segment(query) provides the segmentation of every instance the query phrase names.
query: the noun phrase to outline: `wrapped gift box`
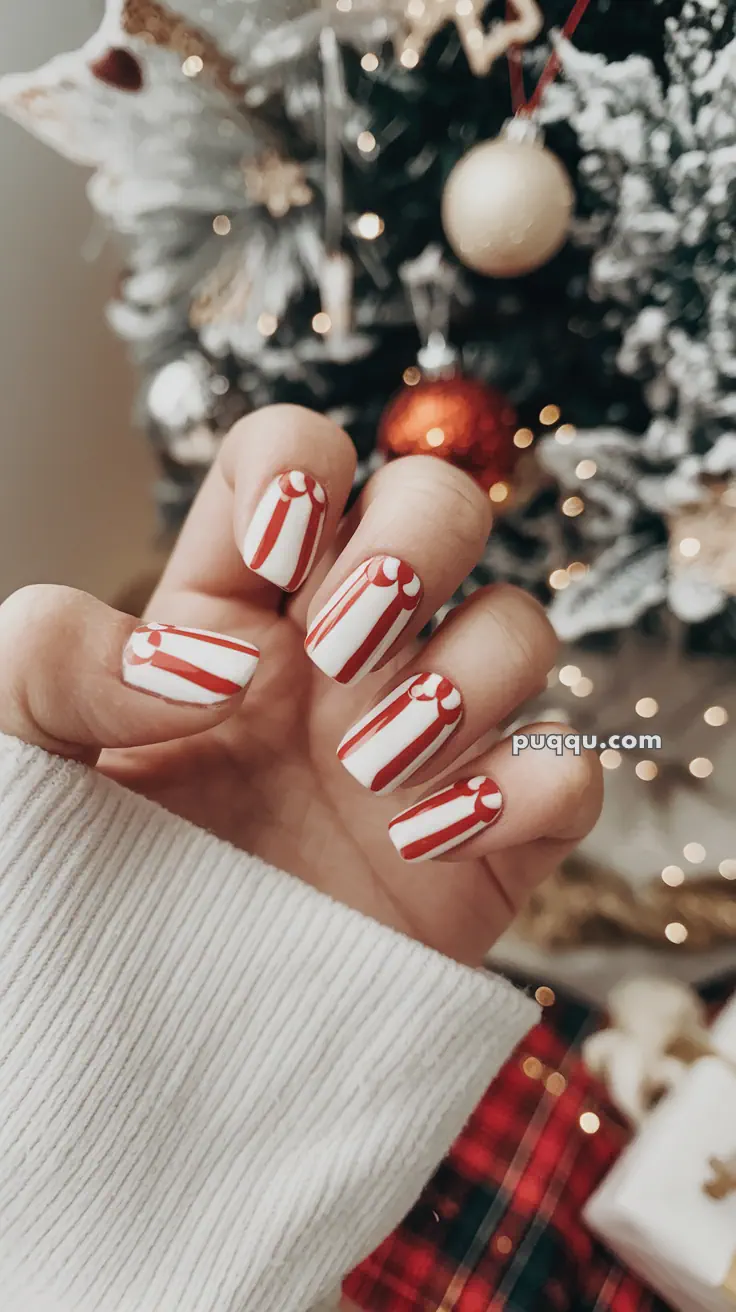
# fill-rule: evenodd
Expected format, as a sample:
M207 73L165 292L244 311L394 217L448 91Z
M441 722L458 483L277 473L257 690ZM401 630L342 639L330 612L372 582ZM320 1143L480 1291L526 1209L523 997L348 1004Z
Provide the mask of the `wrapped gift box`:
M585 1220L599 1237L678 1312L736 1312L736 1189L720 1200L710 1196L704 1188L714 1177L710 1159L736 1159L736 1068L717 1056L697 1060L675 1093L661 1102L586 1207ZM727 1043L736 1054L736 1007L733 1003L713 1034L722 1049Z

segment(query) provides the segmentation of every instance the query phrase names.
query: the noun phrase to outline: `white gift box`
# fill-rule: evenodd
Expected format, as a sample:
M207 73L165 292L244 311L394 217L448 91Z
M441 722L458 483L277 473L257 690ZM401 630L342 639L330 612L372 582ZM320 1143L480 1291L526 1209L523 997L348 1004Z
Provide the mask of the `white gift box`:
M591 1228L617 1255L678 1312L733 1312L736 1308L736 1191L719 1201L707 1195L703 1186L714 1177L709 1159L732 1159L736 1154L736 1068L716 1056L697 1060L676 1091L656 1108L585 1209L585 1219ZM732 1004L713 1033L721 1051L727 1046L736 1054L736 1004Z

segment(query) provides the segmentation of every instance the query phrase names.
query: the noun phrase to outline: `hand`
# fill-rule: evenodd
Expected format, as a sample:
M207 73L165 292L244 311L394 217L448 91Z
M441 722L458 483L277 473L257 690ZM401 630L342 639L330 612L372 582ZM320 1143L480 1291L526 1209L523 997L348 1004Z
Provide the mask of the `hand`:
M554 661L556 642L541 607L511 586L479 590L421 647L416 636L467 576L481 553L490 525L489 499L462 473L432 457L408 458L383 468L346 519L341 518L353 481L355 457L349 438L328 420L297 408L279 407L249 417L233 430L201 491L148 612L147 631L88 596L58 587L22 589L0 608L0 662L4 683L0 729L62 755L85 761L119 782L366 914L464 962L477 965L533 889L586 834L600 814L601 782L597 758L540 750L513 757L510 742L491 732L542 686ZM392 819L449 774L460 785L389 830ZM358 580L321 622L304 652L305 631L356 568ZM375 725L349 733L366 711L406 684ZM305 584L290 597L262 574L297 586L314 547L318 559ZM380 654L381 625L386 632L380 666L351 687L326 676L316 662L341 679L367 672ZM230 636L231 644L170 632L166 625ZM275 477L296 471L282 491L267 492ZM406 786L380 797L364 785L391 788L406 777ZM335 752L347 734L343 765Z

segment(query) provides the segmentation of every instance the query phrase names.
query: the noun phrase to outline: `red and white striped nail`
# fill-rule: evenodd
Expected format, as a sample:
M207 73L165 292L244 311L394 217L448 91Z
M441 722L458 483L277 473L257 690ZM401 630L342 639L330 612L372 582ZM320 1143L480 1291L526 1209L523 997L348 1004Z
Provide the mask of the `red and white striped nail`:
M434 859L465 843L493 825L500 819L503 807L503 798L498 786L485 775L458 781L404 811L391 822L389 829L391 840L402 858L411 863Z
M423 591L421 581L411 566L394 557L380 554L363 562L337 591L316 618L306 638L306 651L318 668L341 684L355 684L377 666L410 622L422 599Z
M463 713L463 701L459 690L447 679L437 674L418 674L406 680L348 732L338 749L338 758L357 781L377 794L389 794L406 782L432 758L459 727Z
M273 480L258 504L244 541L242 555L248 568L288 592L296 591L306 579L316 559L327 513L327 496L323 487L309 474L296 470L286 472Z
M253 678L259 661L259 650L253 644L230 637L205 631L151 623L135 630L126 645L123 655L123 682L128 686L178 704L208 706L220 704L242 692Z

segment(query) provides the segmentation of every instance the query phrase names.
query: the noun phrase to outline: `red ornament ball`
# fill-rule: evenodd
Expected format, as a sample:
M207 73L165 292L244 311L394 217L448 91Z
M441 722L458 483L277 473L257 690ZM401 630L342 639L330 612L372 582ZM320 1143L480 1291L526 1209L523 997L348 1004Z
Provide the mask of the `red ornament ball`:
M390 459L410 455L431 455L447 461L468 473L487 492L496 484L507 482L513 473L519 453L513 441L517 426L517 417L513 407L501 392L479 381L457 374L447 378L421 378L414 386L406 385L390 402L382 417L378 439L379 447Z

